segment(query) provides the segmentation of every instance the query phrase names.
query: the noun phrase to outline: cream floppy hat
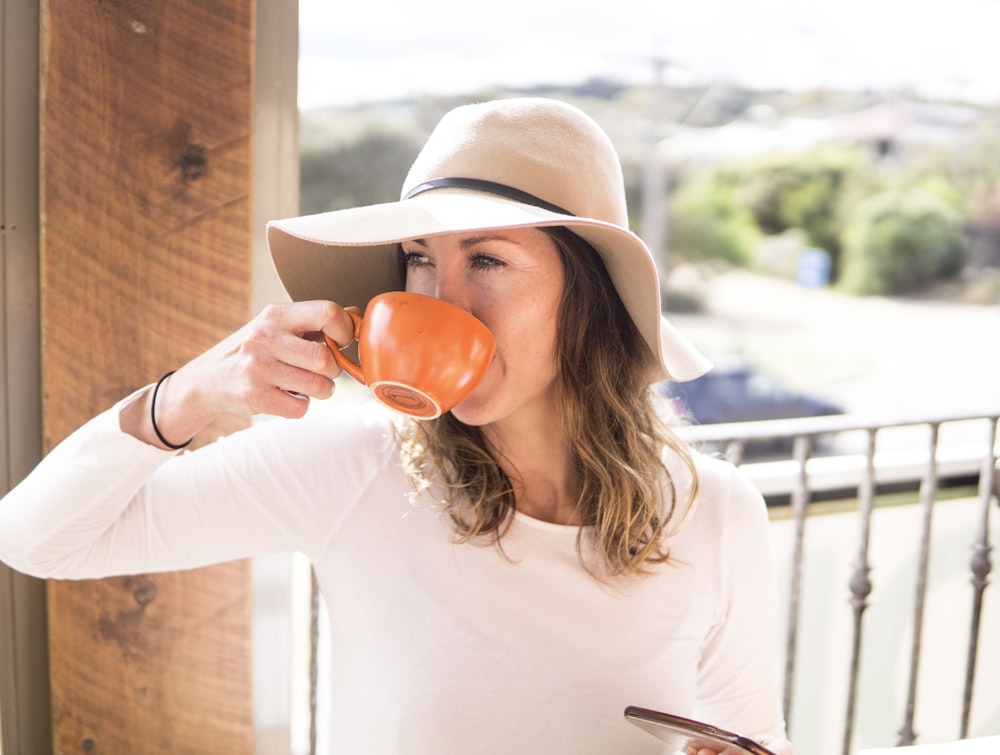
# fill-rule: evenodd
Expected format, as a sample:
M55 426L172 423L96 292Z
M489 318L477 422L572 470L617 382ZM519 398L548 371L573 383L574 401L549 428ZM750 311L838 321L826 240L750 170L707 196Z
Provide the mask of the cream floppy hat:
M659 281L653 256L639 237L629 231L623 178L618 156L608 137L592 119L577 108L552 99L515 98L458 107L444 116L415 160L404 183L399 201L268 222L267 240L278 275L292 300L326 299L363 308L375 294L404 288L396 251L400 241L443 233L531 226L558 226L567 228L590 243L600 255L623 303L662 367L662 377L678 381L692 380L710 369L710 363L661 314Z

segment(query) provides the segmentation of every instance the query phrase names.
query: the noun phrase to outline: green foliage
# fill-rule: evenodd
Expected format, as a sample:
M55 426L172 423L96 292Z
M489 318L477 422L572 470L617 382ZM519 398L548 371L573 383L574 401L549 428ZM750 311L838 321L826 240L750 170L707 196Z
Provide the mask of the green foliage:
M402 183L421 145L421 138L414 134L393 129L385 126L374 125L347 136L327 134L325 139L313 136L312 143L304 143L300 151L300 212L306 214L397 200Z
M670 203L669 236L670 253L691 260L718 260L741 266L749 265L760 234L751 214L738 203L731 189L710 176L683 186L674 193Z
M964 201L964 197L954 184L941 174L932 174L921 178L912 183L913 188L918 189L922 192L935 196L945 204L957 212L961 212Z
M957 276L965 263L967 247L959 213L937 193L918 187L900 191L885 192L860 203L852 214L845 229L844 263L839 285L845 290L857 294L903 294L913 292L934 282Z
M841 245L840 230L843 211L857 193L865 191L872 181L862 154L851 148L825 148L802 154L773 154L736 163L727 169L727 180L733 184L741 201L745 203L763 232L774 235L796 227L804 232L809 244L826 250L831 254L834 270L838 268Z
M942 181L948 188L948 197L958 209L973 216L979 208L978 203L982 197L992 195L1000 185L1000 161L996 157L1000 148L1000 107L990 111L984 112L977 128L964 139L958 142L941 145L916 147L907 151L905 161L900 165L898 180L907 184Z

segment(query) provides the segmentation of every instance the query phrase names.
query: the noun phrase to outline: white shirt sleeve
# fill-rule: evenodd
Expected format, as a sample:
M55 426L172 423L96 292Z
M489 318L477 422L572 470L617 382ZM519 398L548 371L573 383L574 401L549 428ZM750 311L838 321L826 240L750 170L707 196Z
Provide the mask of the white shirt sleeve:
M192 568L267 552L298 549L310 533L331 532L338 514L353 503L368 467L353 462L371 456L384 434L373 420L366 424L377 432L363 432L365 423L353 409L330 417L295 420L271 419L194 451L175 454L144 443L119 429L119 412L136 393L82 426L51 451L33 471L0 502L0 559L16 570L38 577L79 579Z
M717 618L703 644L699 665L696 716L708 722L744 722L742 734L784 736L784 723L778 703L776 600L775 572L769 522L765 505L761 495L738 470L729 467L725 476L701 474L701 500L714 501L717 544L712 550L719 563Z

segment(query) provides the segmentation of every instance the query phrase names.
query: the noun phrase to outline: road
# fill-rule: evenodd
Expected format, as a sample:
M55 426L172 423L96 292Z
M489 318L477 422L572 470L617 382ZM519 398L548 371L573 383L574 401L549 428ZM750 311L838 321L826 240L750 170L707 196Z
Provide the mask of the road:
M707 354L740 353L774 374L793 389L832 399L851 414L889 418L1000 410L1000 305L977 306L874 297L858 298L823 289L805 288L791 282L735 270L698 283L705 303L704 313L671 315L671 320ZM982 443L982 429L945 428L967 437Z

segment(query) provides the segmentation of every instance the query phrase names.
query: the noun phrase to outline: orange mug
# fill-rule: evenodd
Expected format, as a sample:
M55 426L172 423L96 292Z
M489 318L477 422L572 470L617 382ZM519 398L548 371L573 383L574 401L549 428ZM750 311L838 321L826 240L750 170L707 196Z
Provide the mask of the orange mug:
M442 300L419 294L398 291L385 293L371 299L364 315L348 310L354 324L354 334L358 344L359 363L352 362L327 335L326 341L340 367L358 382L367 386L376 400L393 410L418 419L433 419L447 412L471 394L483 377L495 351L495 340L488 328L470 313Z

